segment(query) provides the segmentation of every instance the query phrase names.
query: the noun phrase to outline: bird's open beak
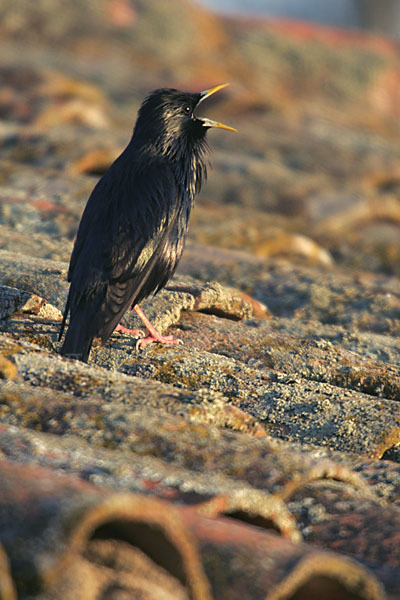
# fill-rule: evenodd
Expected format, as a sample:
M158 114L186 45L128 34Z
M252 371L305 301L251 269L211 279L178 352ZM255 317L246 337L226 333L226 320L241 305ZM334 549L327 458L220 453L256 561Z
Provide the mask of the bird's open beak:
M198 118L202 123L204 127L215 127L236 132L238 130L234 128L219 122L217 122L207 118ZM229 85L229 82L224 84L220 84L206 90L200 92L200 99L198 103L199 104L207 98L216 92L225 87Z

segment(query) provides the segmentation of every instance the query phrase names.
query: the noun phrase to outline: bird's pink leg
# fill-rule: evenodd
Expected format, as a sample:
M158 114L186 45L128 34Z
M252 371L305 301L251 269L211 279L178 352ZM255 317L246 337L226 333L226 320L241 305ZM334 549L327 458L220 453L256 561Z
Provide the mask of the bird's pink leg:
M136 348L139 349L149 344L156 342L163 344L170 345L183 344L182 340L178 339L174 339L172 335L166 336L162 336L154 327L147 318L139 306L135 305L133 308L146 327L149 335L146 337L139 339L136 344Z
M119 323L113 332L117 332L129 334L135 336L142 336L144 335L144 331L139 329L131 329L127 328L120 324Z

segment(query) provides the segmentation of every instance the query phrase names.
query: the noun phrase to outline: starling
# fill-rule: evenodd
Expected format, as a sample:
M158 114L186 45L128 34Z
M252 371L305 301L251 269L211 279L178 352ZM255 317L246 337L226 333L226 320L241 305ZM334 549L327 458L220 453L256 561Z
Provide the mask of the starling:
M218 122L196 116L195 109L204 100L228 84L221 84L199 93L187 93L174 89L160 89L151 93L141 105L132 137L128 145L96 185L89 198L82 216L70 261L68 276L70 287L59 337L61 339L68 314L70 315L68 328L60 354L87 362L94 338L100 338L103 344L115 330L141 334L136 330L128 330L118 324L129 307L136 311L148 330L148 335L138 341L138 348L155 341L166 345L180 342L171 336L161 336L150 323L138 305L146 297L161 290L172 276L182 255L191 210L194 200L206 175L206 156L208 148L205 136L208 129L214 127L235 131L235 129Z

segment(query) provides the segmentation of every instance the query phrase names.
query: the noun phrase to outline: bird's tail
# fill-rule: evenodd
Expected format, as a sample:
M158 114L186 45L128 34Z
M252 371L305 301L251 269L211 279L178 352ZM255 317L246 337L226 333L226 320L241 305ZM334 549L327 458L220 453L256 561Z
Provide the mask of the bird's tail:
M74 314L70 316L70 321L60 353L61 354L67 357L77 359L87 363L94 336L90 334L89 325L90 321L88 318L87 310L74 310ZM60 340L62 336L70 306L70 295L68 297L60 330L59 339Z
M60 351L61 354L69 358L77 359L87 363L89 355L94 337L88 334L87 322L83 314L78 313L71 321L65 336L64 342Z
M131 303L131 294L127 293L128 301L112 294L109 288L103 288L91 297L77 303L71 300L71 289L67 300L62 323L60 328L59 339L61 339L69 311L70 313L69 325L60 353L65 356L87 362L94 338L100 338L103 344L108 340L117 325Z
M60 341L62 337L68 315L70 308L70 292L69 292L66 303L65 307L62 321L59 332L58 341Z

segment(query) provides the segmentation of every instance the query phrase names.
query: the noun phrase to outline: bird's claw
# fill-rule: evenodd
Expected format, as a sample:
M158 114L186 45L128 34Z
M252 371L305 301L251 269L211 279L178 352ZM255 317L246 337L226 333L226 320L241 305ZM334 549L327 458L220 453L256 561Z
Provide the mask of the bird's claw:
M183 345L183 340L174 338L172 335L164 336L160 335L154 336L150 334L146 337L138 339L135 345L137 351L139 351L146 346L152 343L159 343L165 345Z
M115 332L123 333L134 336L138 336L142 339L145 335L145 331L141 329L130 329L125 327L120 324L118 324L114 331Z

